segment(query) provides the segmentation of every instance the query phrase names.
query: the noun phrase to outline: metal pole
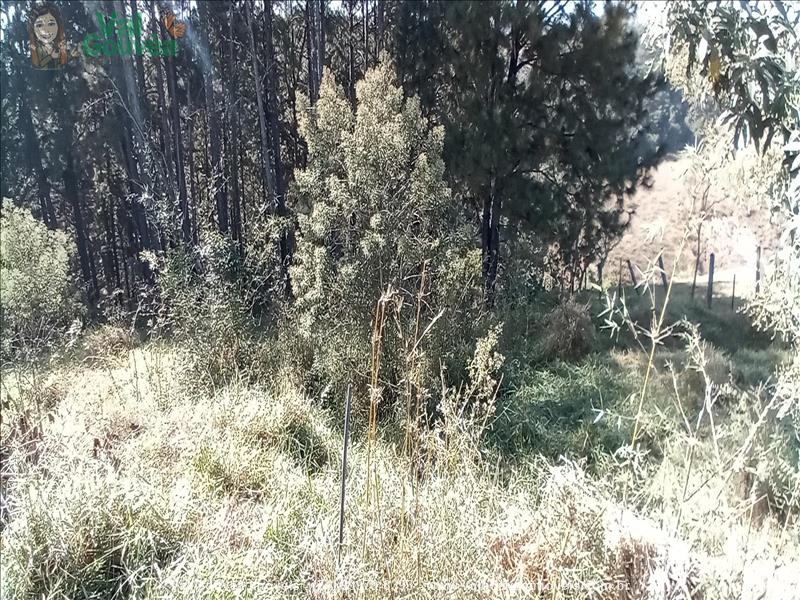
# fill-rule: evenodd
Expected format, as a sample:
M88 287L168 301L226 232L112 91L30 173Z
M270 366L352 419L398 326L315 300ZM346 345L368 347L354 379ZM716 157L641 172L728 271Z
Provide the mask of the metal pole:
M337 565L341 564L341 551L343 543L344 527L344 515L347 466L347 456L349 432L349 420L351 400L351 386L349 383L346 394L345 408L342 459L341 485L340 494L339 529L337 555Z

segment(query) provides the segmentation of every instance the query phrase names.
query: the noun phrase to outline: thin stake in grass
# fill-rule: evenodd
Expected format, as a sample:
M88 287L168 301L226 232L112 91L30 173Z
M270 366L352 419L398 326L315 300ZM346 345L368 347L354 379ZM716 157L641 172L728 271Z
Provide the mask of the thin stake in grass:
M349 420L351 401L351 385L348 384L345 401L344 426L343 440L342 459L341 485L340 496L339 525L337 556L337 566L341 565L341 552L343 544L344 526L344 515L347 467L347 455L349 436Z

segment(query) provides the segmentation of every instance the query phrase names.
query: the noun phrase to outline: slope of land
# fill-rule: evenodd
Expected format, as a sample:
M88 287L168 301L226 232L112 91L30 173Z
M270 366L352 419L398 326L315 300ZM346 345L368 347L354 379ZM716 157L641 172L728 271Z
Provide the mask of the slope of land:
M215 388L197 388L179 349L151 343L140 348L97 348L39 371L16 369L4 376L3 461L2 598L78 597L85 598L443 598L690 598L788 598L798 587L797 524L770 508L744 471L730 467L748 428L740 400L727 395L713 411L719 430L713 436L706 425L684 431L678 405L694 420L704 385L718 386L727 379L743 389L768 376L783 356L771 348L727 355L705 348L707 380L690 367L690 354L679 349L660 351L642 415L644 447L624 450L644 371L644 353L619 350L537 368L506 393L494 431L481 443L481 426L449 417L440 428L413 433L412 456L405 453L401 423L381 422L375 443L369 445L363 412L354 412L344 515L344 543L338 560L341 404L328 405L279 380L256 385L237 378ZM492 436L518 448L513 456L497 448ZM694 460L687 463L686 448L694 448Z
M643 271L662 251L666 270L671 272L685 235L688 234L677 264L677 281L691 282L695 266L697 210L693 205L693 191L697 186L692 179L690 159L678 158L663 163L653 172L652 187L641 189L628 201L633 212L628 230L611 253L607 262L607 282L614 283L618 280L621 263L623 282L630 282L627 260ZM702 227L698 283L703 289L707 281L708 259L710 252L715 254L715 287L718 282L720 292L730 293L735 274L737 294L749 294L755 286L757 247L762 247L762 269L767 268L779 242L779 228L772 222L769 208L754 202L747 206L738 198L736 181L715 181L709 188L707 203L709 214Z

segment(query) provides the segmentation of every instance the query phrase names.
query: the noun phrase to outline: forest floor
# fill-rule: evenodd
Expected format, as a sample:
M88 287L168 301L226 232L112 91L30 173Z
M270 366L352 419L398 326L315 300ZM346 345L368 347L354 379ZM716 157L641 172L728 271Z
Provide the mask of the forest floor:
M404 429L400 417L380 423L374 444L369 444L362 412L353 413L344 517L344 546L338 547L342 403L307 396L280 376L257 384L236 378L216 388L198 388L183 358L185 349L161 343L133 344L124 332L108 328L89 334L69 359L40 368L10 371L3 377L2 457L3 461L2 598L529 598L791 598L800 587L800 526L773 501L783 492L765 432L753 426L769 408L764 386L787 351L753 332L742 314L692 309L708 339L695 348L669 341L657 353L639 416L641 444L629 446L648 357L635 345L611 344L577 361L516 366L487 432L457 424L415 433L416 453L404 452ZM629 290L633 311L648 315L645 300ZM687 310L677 303L676 317Z

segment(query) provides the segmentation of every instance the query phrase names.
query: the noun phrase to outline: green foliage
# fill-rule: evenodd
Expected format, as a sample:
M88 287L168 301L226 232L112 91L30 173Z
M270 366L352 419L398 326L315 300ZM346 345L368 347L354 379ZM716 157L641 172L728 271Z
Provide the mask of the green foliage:
M762 349L757 349L745 347L740 347L731 355L732 367L732 374L735 382L744 388L752 388L771 380L774 384L776 369L786 362L788 353L784 350L773 347Z
M179 249L172 251L165 259L157 262L158 280L163 302L157 322L151 324L157 333L170 335L176 341L183 342L189 373L201 384L219 383L238 374L252 374L260 365L260 353L256 338L257 326L246 303L247 297L239 279L232 275L235 250L221 238L213 238L206 248L205 261L200 269L194 258Z
M597 357L591 357L581 364L557 363L547 369L534 369L519 373L509 392L500 403L497 419L492 424L490 438L506 455L518 457L533 453L555 458L562 454L576 458L602 453L613 453L630 439L632 423L602 414L621 408L627 398L637 390L641 378L635 371L623 370Z
M750 302L748 309L758 327L781 334L796 352L800 346L800 186L800 81L799 73L800 41L797 27L800 14L795 7L777 1L758 4L743 3L743 11L733 4L688 2L671 5L669 16L669 32L675 46L688 48L687 72L698 71L709 79L716 99L727 112L727 118L734 126L734 148L740 136L766 151L775 135L783 138L785 155L784 188L774 195L771 204L783 217L780 251L771 274L762 284L760 292ZM795 360L780 371L775 394L782 404L777 414L782 417L790 416L796 427L800 421L800 361Z
M2 224L0 231L0 321L2 325L2 355L10 355L19 350L40 350L50 345L66 332L72 321L81 314L70 281L70 269L69 240L63 232L48 230L43 224L32 217L29 211L15 207L7 202L3 205Z
M499 253L504 266L515 253L524 253L527 244L514 242L527 234L536 238L533 245L553 247L554 259L549 265L554 275L578 278L588 262L603 258L628 221L623 198L646 180L647 170L659 160L660 149L649 143L644 102L658 90L657 77L638 68L635 63L638 37L632 28L626 7L608 2L602 15L596 14L589 3L500 2L401 2L393 44L405 91L419 95L426 110L438 115L445 127L445 158L455 194L482 222L484 275L491 280Z
M790 15L782 2L746 3L741 7L734 3L707 3L696 1L671 3L668 24L671 41L676 50L689 49L686 64L687 74L699 70L700 75L708 79L716 98L727 111L727 119L734 124L737 140L740 135L750 136L755 143L768 147L773 136L777 133L786 137L800 122L800 109L798 105L797 59L798 55L797 10Z
M159 565L165 564L177 550L178 540L188 534L188 528L173 521L166 503L150 496L132 480L122 481L112 476L107 478L72 471L69 480L59 483L53 480L30 481L37 487L19 493L16 517L2 533L3 567L2 599L49 597L52 592L62 597L108 598L122 592L135 596L159 571Z
M302 112L301 129L309 148L307 168L298 172L291 198L299 214L300 235L291 275L296 296L296 317L300 336L313 350L312 374L339 382L368 371L371 339L370 323L381 331L381 379L394 385L407 366L406 360L415 352L422 373L428 360L437 372L439 353L426 354L431 347L449 353L440 341L447 338L449 349L473 332L475 310L479 303L477 256L470 249L470 232L459 219L444 179L443 130L429 127L415 98L404 100L402 90L395 84L390 63L385 60L357 85L358 106L354 115L342 91L326 71L315 108Z
M592 349L596 334L589 310L589 304L583 305L579 304L574 300L569 300L552 310L545 318L543 337L541 342L543 356L558 358L564 360L580 358Z

